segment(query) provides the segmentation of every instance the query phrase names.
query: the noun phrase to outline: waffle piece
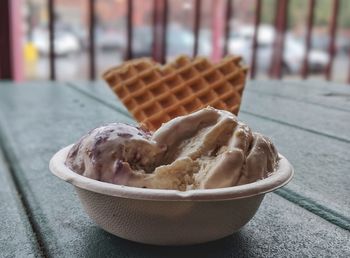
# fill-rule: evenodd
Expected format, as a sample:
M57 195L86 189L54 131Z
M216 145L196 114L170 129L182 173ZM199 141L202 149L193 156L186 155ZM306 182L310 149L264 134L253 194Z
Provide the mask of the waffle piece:
M179 56L176 60L163 66L160 65L147 58L136 59L126 62L120 66L111 69L104 73L103 77L116 94L138 122L145 124L151 130L155 130L160 127L162 123L166 122L177 116L184 115L191 113L207 106L211 106L218 109L227 110L237 115L240 106L241 98L245 83L247 69L240 65L241 58L236 56L229 56L223 59L218 64L212 64L207 58L199 57L192 59L186 56Z

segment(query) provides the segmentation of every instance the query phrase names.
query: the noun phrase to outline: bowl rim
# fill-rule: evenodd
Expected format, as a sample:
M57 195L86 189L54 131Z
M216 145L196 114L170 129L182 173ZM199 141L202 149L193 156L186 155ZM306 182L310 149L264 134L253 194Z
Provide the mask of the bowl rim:
M56 153L52 157L49 164L49 168L54 175L63 180L70 183L76 187L93 192L111 196L133 199L145 200L168 201L214 201L238 199L250 197L267 193L275 190L287 184L292 178L294 174L294 169L287 159L283 155L279 154L280 159L276 171L266 178L252 183L242 185L223 188L211 189L200 189L183 191L162 189L147 189L114 184L100 181L83 176L73 171L65 165L66 158L73 144L72 144L61 149Z

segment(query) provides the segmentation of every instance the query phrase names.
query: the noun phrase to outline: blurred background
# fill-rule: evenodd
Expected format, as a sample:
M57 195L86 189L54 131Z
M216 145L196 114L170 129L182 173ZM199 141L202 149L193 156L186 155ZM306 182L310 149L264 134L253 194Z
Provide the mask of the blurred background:
M263 79L268 77L327 79L340 82L348 82L350 68L350 1L346 0L333 1L329 0L217 0L102 0L10 0L12 5L16 4L13 15L18 18L12 32L19 39L20 49L16 56L21 79L28 80L45 80L53 77L51 69L55 69L54 78L60 80L90 79L100 78L102 72L114 65L121 63L125 59L146 56L152 56L161 61L170 60L179 54L195 54L207 56L215 60L226 54L238 54L242 56L246 64L250 66L255 58L253 77ZM50 17L51 23L53 46L50 54ZM54 59L51 65L50 57Z

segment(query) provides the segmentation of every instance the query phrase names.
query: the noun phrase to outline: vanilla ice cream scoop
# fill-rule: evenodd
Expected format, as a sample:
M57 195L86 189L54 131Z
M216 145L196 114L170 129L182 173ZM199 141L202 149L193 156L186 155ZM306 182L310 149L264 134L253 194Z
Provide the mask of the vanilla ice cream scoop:
M66 162L67 166L77 173L90 178L111 183L137 187L161 189L174 189L179 190L219 188L227 187L249 183L265 178L274 172L278 159L278 153L269 139L262 135L251 131L248 126L238 121L232 113L208 107L191 114L178 117L164 124L154 133L149 132L139 127L118 123L114 123L94 129L76 143L69 152Z

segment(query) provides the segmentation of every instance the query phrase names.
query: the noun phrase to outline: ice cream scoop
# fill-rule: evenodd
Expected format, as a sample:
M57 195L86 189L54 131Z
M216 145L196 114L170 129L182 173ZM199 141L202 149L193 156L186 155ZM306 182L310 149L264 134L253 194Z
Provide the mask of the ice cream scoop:
M153 133L138 127L118 123L114 123L94 129L78 141L70 151L67 157L66 165L77 173L90 178L111 183L144 188L186 190L195 189L221 188L250 183L265 178L274 171L278 160L278 153L269 139L262 135L251 131L248 126L238 121L236 116L229 112L208 107L191 114L175 118L164 124Z

